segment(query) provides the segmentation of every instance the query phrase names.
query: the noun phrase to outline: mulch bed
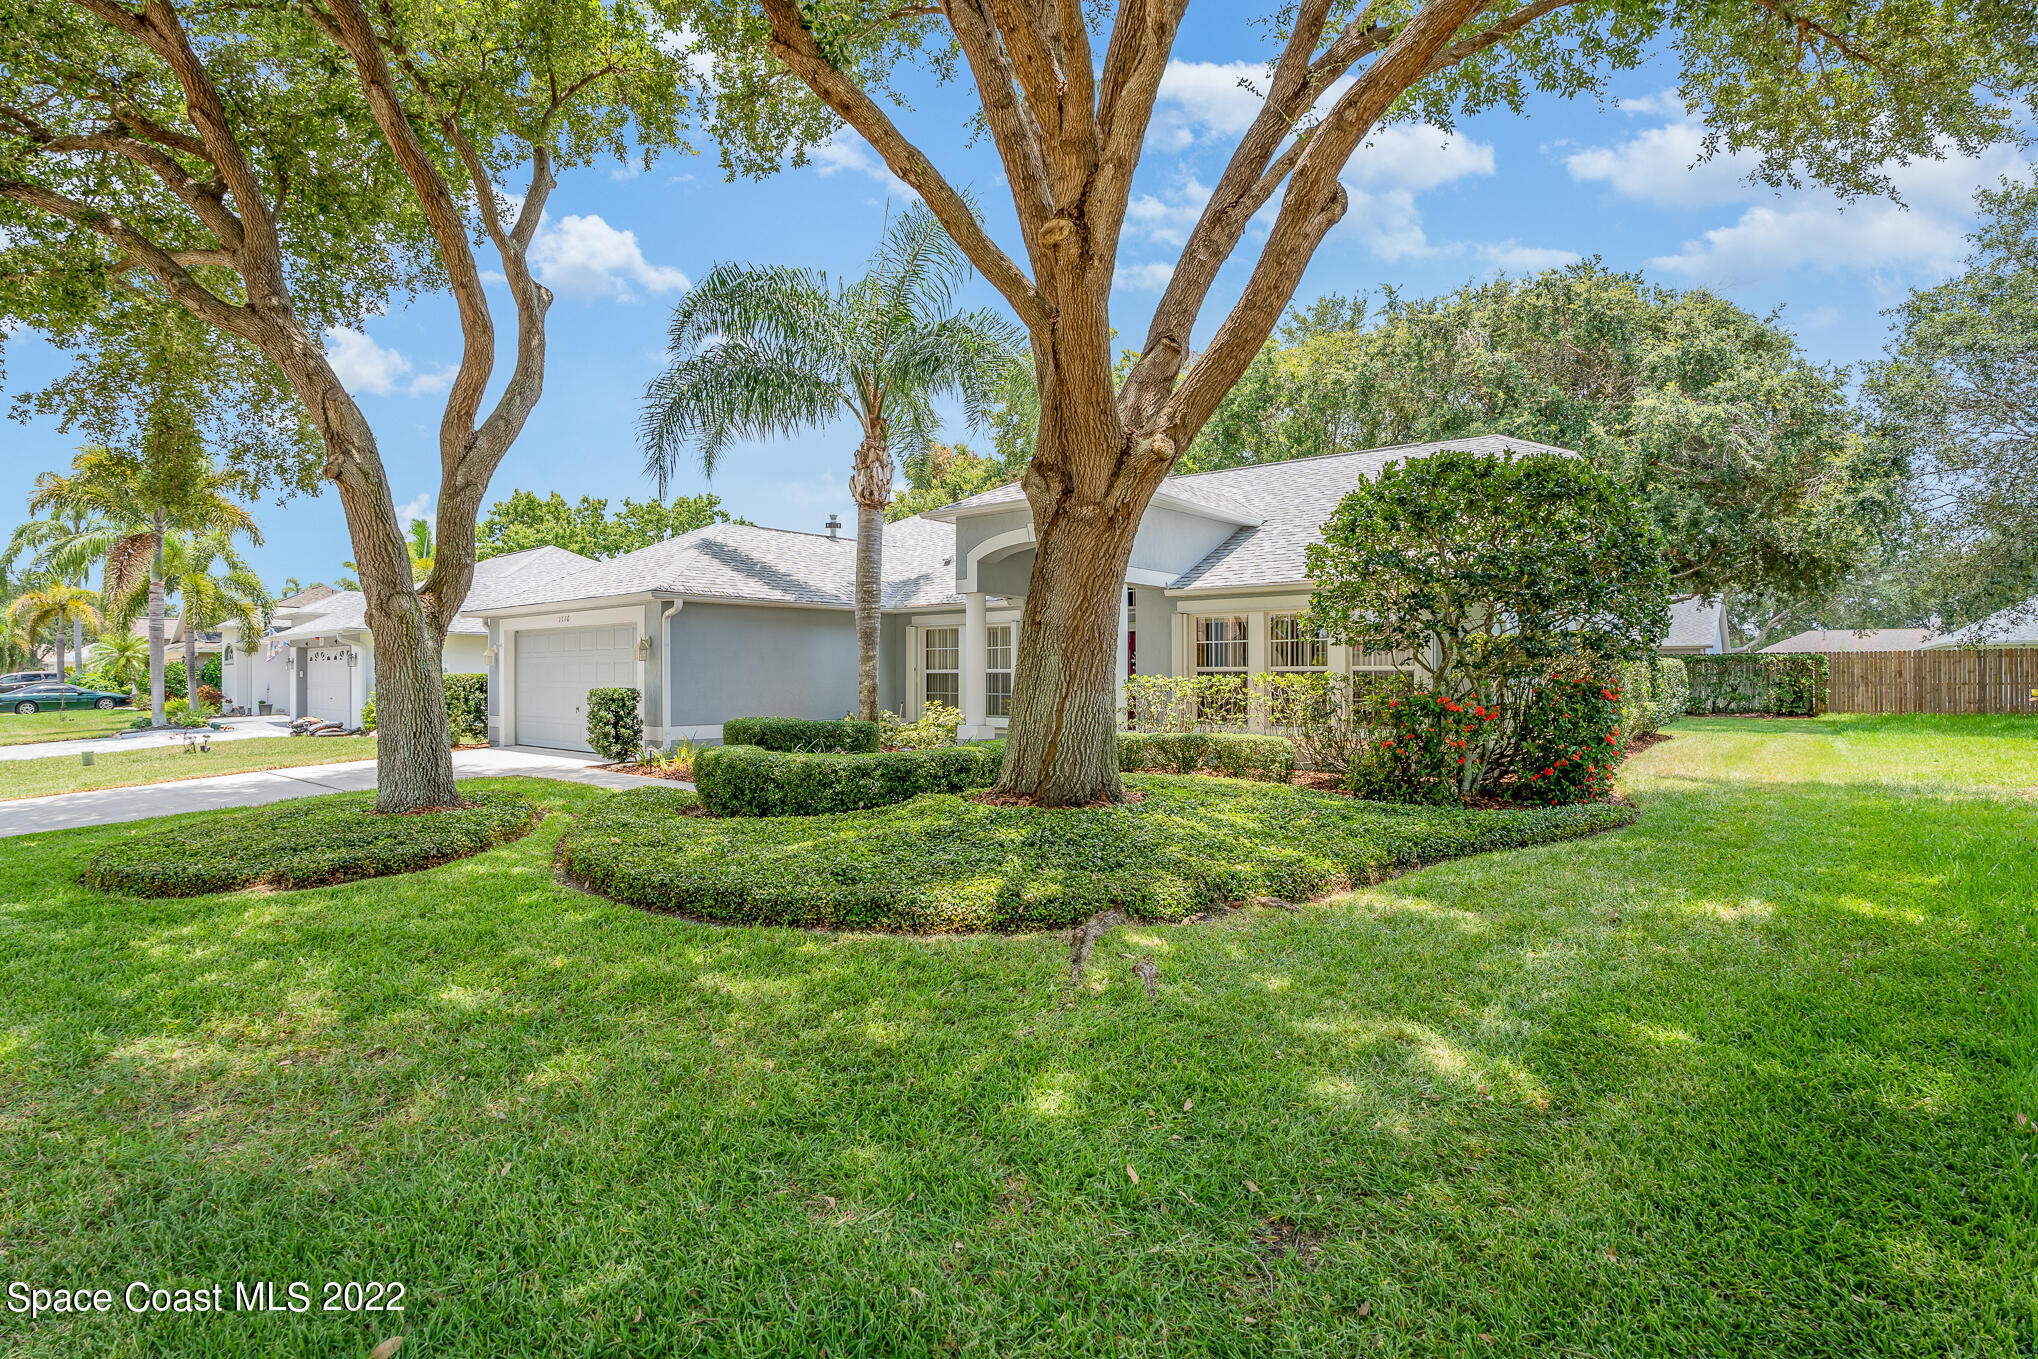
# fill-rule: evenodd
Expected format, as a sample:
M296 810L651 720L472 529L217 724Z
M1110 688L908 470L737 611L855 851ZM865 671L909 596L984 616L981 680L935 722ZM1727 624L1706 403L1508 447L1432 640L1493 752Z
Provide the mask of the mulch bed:
M1629 741L1624 748L1624 753L1630 755L1649 748L1653 746L1674 739L1670 733L1658 732Z
M675 781L690 782L690 771L682 773L678 767L672 766L630 763L595 766L604 771L642 777L658 778Z

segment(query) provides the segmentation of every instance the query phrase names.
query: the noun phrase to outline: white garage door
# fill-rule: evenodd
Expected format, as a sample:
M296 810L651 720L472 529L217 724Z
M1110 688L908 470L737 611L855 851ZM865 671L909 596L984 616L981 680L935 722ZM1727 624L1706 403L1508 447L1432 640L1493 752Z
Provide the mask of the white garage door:
M354 655L350 647L311 648L307 654L307 715L334 722L351 723L351 674L348 661Z
M527 630L514 633L515 742L520 745L587 751L586 698L588 689L636 686L635 627L625 624L615 626Z

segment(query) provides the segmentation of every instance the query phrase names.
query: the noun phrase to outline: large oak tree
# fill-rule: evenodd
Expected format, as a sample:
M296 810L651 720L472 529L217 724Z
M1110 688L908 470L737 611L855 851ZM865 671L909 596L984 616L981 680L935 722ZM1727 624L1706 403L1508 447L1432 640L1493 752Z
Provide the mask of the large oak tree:
M1279 41L1262 83L1264 106L1240 138L1179 258L1129 372L1114 380L1109 296L1129 194L1187 1L939 0L925 7L756 0L772 29L772 53L862 135L930 207L1030 331L1040 394L1039 442L1023 479L1038 540L1018 658L1003 791L1056 805L1118 795L1114 724L1118 592L1140 514L1162 479L1257 353L1289 303L1310 258L1349 206L1339 175L1382 120L1408 116L1447 125L1455 114L1522 105L1533 91L1603 94L1608 77L1667 49L1681 62L1684 99L1707 120L1710 150L1749 150L1772 183L1808 176L1849 191L1886 190L1888 160L1974 150L2012 127L2003 99L2025 87L2028 35L2015 12L1986 0L1922 7L1909 0L1304 0L1260 12ZM1017 258L994 240L965 197L889 112L847 46L875 20L921 13L921 35L938 61L959 52L1010 191L1023 246ZM1190 365L1192 338L1219 278L1258 214L1278 201L1237 294Z
M638 0L332 0L209 6L166 0L0 0L0 324L24 324L104 355L110 297L177 305L237 353L253 352L275 368L305 414L348 524L376 647L380 748L378 807L393 812L455 803L440 672L442 641L472 582L476 525L490 478L538 401L545 377L547 289L533 276L528 257L561 169L594 159L679 146L697 82L681 15ZM391 299L422 288L444 289L456 305L462 353L439 422L434 568L415 583L382 452L366 417L336 372L322 338L329 327L357 324ZM783 98L756 107L724 143L725 159L751 166L817 128L812 101ZM508 374L498 377L498 308L509 312ZM485 268L502 276L492 297Z

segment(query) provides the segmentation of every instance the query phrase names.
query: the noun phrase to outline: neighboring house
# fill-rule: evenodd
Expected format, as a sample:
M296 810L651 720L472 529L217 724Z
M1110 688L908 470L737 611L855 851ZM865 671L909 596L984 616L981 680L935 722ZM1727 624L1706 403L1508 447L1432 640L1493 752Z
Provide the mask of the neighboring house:
M470 592L465 612L486 622L490 659L490 738L496 744L585 749L585 691L602 685L638 688L647 741L718 740L724 720L752 714L839 718L857 706L857 669L853 609L854 541L834 535L720 523L574 572L502 575ZM1169 477L1146 510L1131 551L1121 614L1121 672L1176 675L1388 670L1391 657L1351 652L1303 629L1300 618L1311 590L1304 554L1342 497L1387 464L1451 448L1483 452L1568 452L1528 441L1482 436ZM1016 484L885 526L879 704L910 718L934 700L962 710L964 738L994 736L1006 727L1021 607L1035 556L1030 509ZM1700 620L1701 636L1673 635L1665 650L1716 651L1724 648L1724 612L1716 602L1683 611Z
M1925 649L1966 648L2038 648L2038 595L2034 597L1924 644Z
M223 627L222 689L226 706L256 713L265 702L271 712L317 717L352 728L359 725L364 701L374 690L374 647L365 619L365 597L360 591L340 591L321 585L274 605L271 626L263 635L242 638L237 623ZM547 546L477 562L470 596L511 577L532 584L593 565L591 559L556 547ZM480 673L487 670L487 627L470 613L461 613L449 628L441 662L446 673Z
M1809 630L1760 649L1759 654L1791 654L1902 651L1922 649L1938 635L1934 630L1919 628L1886 628L1860 631L1841 629L1817 629Z
M1722 596L1687 598L1672 605L1669 631L1657 648L1659 654L1665 656L1710 655L1722 654L1728 650L1728 616Z

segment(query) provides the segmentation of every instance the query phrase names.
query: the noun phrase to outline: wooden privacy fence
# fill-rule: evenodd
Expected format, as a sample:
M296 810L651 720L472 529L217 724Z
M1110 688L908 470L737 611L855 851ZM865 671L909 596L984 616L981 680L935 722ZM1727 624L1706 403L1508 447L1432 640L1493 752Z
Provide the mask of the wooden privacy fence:
M1997 648L1978 650L1960 649L1831 653L1827 711L1844 713L1885 714L1929 713L2038 714L2038 648Z

